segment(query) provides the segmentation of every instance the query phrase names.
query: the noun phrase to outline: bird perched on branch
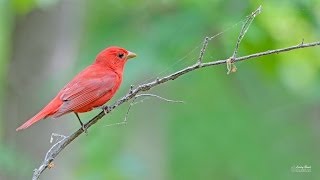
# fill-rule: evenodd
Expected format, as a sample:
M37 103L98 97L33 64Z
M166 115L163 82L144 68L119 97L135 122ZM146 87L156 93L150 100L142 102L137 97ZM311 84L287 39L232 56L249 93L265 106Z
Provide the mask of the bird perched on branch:
M71 112L75 113L82 127L83 131L87 131L84 126L79 117L78 113L81 113L90 111L94 108L102 106L114 96L118 89L122 81L124 67L128 59L136 57L136 54L119 47L108 47L99 53L93 63L78 74L61 90L54 99L38 113L22 125L15 130L17 131L28 128L28 127L37 122L48 117L56 118Z

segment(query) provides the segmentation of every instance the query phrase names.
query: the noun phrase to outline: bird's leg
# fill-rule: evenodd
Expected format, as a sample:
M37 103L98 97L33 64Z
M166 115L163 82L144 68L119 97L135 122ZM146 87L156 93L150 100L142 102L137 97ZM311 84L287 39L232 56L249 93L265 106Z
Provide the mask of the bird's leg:
M79 115L77 114L79 113L74 112L77 117L84 132L87 134L87 130L84 125L80 119Z

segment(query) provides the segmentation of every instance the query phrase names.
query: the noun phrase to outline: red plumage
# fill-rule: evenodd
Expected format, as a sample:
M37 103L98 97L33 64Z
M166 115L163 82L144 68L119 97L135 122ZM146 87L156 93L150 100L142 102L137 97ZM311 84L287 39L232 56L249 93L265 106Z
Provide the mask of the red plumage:
M41 120L48 117L59 117L70 112L81 113L89 111L96 107L102 106L112 98L118 89L122 81L123 72L124 66L127 60L136 56L135 54L119 47L109 47L98 54L94 63L86 68L72 79L57 95L52 101L33 117L16 129L17 131L24 129Z

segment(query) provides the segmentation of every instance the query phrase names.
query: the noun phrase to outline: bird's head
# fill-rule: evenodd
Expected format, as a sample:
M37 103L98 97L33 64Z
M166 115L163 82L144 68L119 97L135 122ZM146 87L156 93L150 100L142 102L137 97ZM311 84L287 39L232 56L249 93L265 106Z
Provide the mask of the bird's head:
M137 56L136 54L125 49L120 47L112 46L105 49L98 54L95 61L96 64L100 64L109 68L116 70L122 70L125 64L128 60Z

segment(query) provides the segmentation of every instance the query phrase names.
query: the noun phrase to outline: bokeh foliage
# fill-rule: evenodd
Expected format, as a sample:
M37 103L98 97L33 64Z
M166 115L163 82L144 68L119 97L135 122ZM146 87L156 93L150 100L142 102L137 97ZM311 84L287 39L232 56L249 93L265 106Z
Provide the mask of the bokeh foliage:
M129 115L129 124L123 127L119 126L104 127L105 124L122 121L128 107L121 107L104 121L90 130L88 136L79 138L76 150L71 144L69 148L75 161L69 163L68 175L76 179L307 179L320 179L319 141L320 104L319 47L268 56L246 62L237 63L238 73L226 76L226 66L220 66L199 70L153 90L156 94L174 99L185 100L185 104L169 104L152 98L134 106ZM263 8L262 14L255 19L241 45L238 55L243 55L288 46L320 39L320 1L316 0L301 1L297 0L243 1L228 0L202 1L195 0L133 1L102 1L81 1L81 6L74 0L74 5L83 10L80 44L73 74L92 62L93 58L98 51L109 45L119 45L137 53L139 58L127 64L124 83L117 97L127 92L128 87L172 72L193 63L197 58L203 38L224 31L224 33L210 42L205 61L229 57L232 53L241 25L240 21L261 4ZM0 25L0 78L6 77L6 68L10 61L10 53L15 53L15 49L10 49L11 39L15 34L11 31L15 25L13 17L23 17L34 11L51 11L64 1L36 0L3 1ZM8 174L4 177L28 176L28 171L10 165L10 160L0 162L0 173ZM21 149L11 147L2 142L0 150L0 159L19 156ZM312 166L312 173L292 173L291 166L304 165ZM31 175L33 166L32 157L22 157L32 162L25 164ZM53 171L52 178L56 179L61 171L58 164ZM88 119L94 115L97 111L81 116ZM8 82L3 81L0 89L5 89ZM63 152L59 158L71 155ZM6 91L1 91L1 96L5 96ZM3 132L6 127L0 126Z

